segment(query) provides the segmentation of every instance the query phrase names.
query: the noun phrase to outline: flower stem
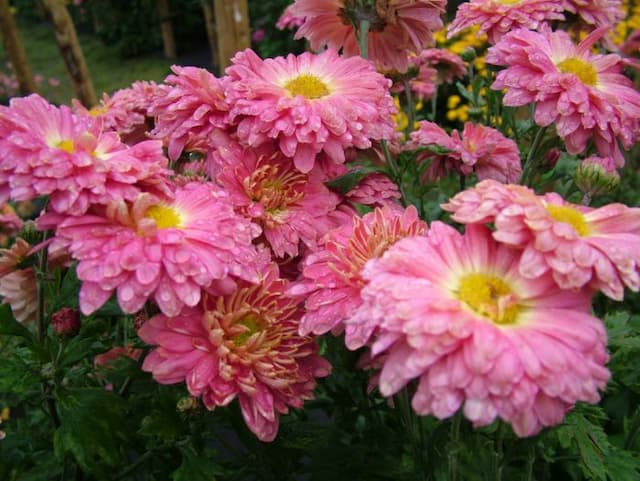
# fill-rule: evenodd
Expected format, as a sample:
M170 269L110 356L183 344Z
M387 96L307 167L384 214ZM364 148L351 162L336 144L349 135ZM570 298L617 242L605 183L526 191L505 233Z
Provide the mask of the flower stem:
M539 157L536 156L538 150L546 132L547 127L541 127L537 132L535 137L530 147L522 174L521 183L523 185L528 185L532 179L539 161Z
M359 36L358 41L359 39L360 56L365 59L368 59L368 35L370 27L370 21L366 19L361 19L360 21Z
M461 413L457 413L454 417L451 426L449 437L450 448L447 455L448 471L447 481L457 481L458 469L458 446L460 434L461 420Z
M407 110L408 122L406 132L407 138L412 131L413 131L416 120L415 104L414 101L409 80L405 77L403 80L403 84L405 93Z
M422 425L411 407L410 396L406 385L398 395L398 402L402 421L410 439L413 450L413 455L416 469L416 473L419 477L416 479L426 480L426 465L424 455L425 451L424 442L424 437L422 434Z

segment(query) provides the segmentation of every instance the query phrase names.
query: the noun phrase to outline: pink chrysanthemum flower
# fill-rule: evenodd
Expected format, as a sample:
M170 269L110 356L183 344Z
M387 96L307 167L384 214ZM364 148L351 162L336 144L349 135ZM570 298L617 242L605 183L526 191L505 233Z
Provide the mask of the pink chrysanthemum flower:
M253 149L243 149L237 145L231 144L223 149L218 149L215 155L223 163L220 173L215 177L219 184L229 193L231 201L241 213L261 226L265 237L275 256L281 258L287 256L293 257L298 255L300 241L313 249L318 239L334 225L327 215L336 208L340 199L325 187L323 175L318 166L308 173L302 173L295 168L291 160L273 149L267 149L263 152L258 152Z
M38 304L37 299L37 285L36 274L33 267L29 267L24 269L18 269L0 277L0 295L2 302L9 305L16 320L23 323L28 323L36 321L36 313Z
M179 158L183 150L194 151L206 151L209 147L209 138L216 129L226 129L229 106L225 97L225 79L219 79L205 69L194 67L182 67L173 65L172 70L175 75L170 75L164 80L167 85L159 92L149 110L149 114L155 117L155 127L152 133L155 138L162 139L168 147L168 153L171 160L175 160Z
M622 0L563 0L561 3L564 9L578 16L587 24L594 27L615 27L625 16L625 12L622 4Z
M555 0L472 0L459 5L454 21L448 27L448 38L453 37L465 29L474 26L479 25L478 36L487 33L489 42L496 43L505 34L515 29L522 28L537 30L541 25L553 20L564 20L563 12L565 8L562 3Z
M442 129L432 122L420 121L419 129L411 133L411 140L406 147L411 150L430 145L436 145L452 151L441 155L434 155L430 152L422 153L417 160L421 162L428 159L432 162L426 173L426 177L433 181L434 176L440 176L448 171L454 170L464 175L468 175L475 171L480 180L489 179L494 179L505 183L518 181L521 173L521 167L519 151L516 143L495 129L470 122L465 123L462 135L456 130L452 131L451 137Z
M363 274L368 283L362 291L364 303L355 317L347 321L348 345L353 348L364 344L374 332L371 351L374 356L387 356L380 374L379 388L382 395L391 396L413 379L420 381L411 403L419 415L431 414L440 419L451 417L459 408L475 426L487 425L500 418L510 423L518 436L532 436L545 427L560 423L567 412L579 401L597 403L608 379L606 344L606 331L601 321L590 315L590 291L559 291L549 274L530 281L519 274L519 252L494 241L489 230L481 226L468 226L465 236L441 222L433 222L427 236L402 239L388 250L384 256L367 264Z
M373 173L361 180L357 186L346 194L345 198L351 202L364 205L381 207L388 206L391 208L400 208L400 200L402 196L398 187L387 175L380 173Z
M453 212L452 218L461 223L477 222L478 216L474 211L484 211L482 222L491 222L495 225L494 238L498 241L523 250L519 263L521 275L533 279L545 275L550 271L556 283L563 289L577 289L588 285L601 291L612 299L623 300L625 285L634 291L640 290L640 208L630 208L621 204L610 204L596 209L567 203L556 192L537 197L534 192L523 187L508 189L489 180L478 184L475 196L464 192L453 198L449 204L442 205L444 209ZM488 205L485 199L488 195L491 199ZM486 209L489 204L493 205L492 209Z
M113 200L125 199L131 200L143 189L151 189L162 192L166 191L167 161L162 152L161 143L157 141L145 141L130 147L121 143L116 132L103 132L100 122L86 116L76 116L66 107L55 107L36 94L28 97L12 99L9 107L0 106L0 119L10 127L5 130L0 126L0 198L21 201L49 195L48 208L54 212L70 215L80 215L86 212L91 204L105 204Z
M463 78L467 72L466 66L463 60L457 55L445 49L437 48L429 48L421 51L417 58L417 63L437 70L437 75L438 83L452 83L457 78Z
M640 138L640 94L629 79L622 74L624 64L619 56L614 54L604 55L591 53L591 47L606 31L597 29L576 46L566 32L545 30L541 33L521 29L506 34L497 44L490 48L486 56L487 63L508 67L498 73L492 88L496 90L506 90L504 104L510 106L520 106L536 102L535 121L540 126L555 125L557 134L565 141L568 152L574 154L583 152L592 138L601 157L612 156L620 167L625 162L618 145L618 139L627 150Z
M237 396L246 425L261 441L272 441L277 434L280 414L287 414L289 407L301 408L305 400L312 399L317 377L327 376L331 368L328 362L317 354L317 347L312 338L298 335L299 309L294 302L283 294L288 283L276 277L274 268L258 285L242 286L228 296L204 299L204 308L187 309L176 317L156 316L144 324L137 334L146 342L158 346L144 361L143 369L152 373L155 380L165 385L185 381L189 392L194 396L201 397L206 407L211 410L218 406L226 406Z
M368 260L381 256L388 247L401 238L424 233L428 226L419 219L416 207L410 206L405 211L387 208L378 208L362 217L353 217L352 224L329 232L322 247L305 258L302 268L302 279L289 289L289 294L295 297L305 297L305 311L300 324L300 332L303 336L309 333L323 334L332 330L338 332L343 330L342 322L355 312L361 303L360 292L365 283L361 275L361 271Z
M143 133L148 130L147 120L150 116L147 111L155 99L161 92L161 87L152 81L136 81L128 88L118 90L111 95L104 94L100 104L88 110L81 103L74 99L73 103L74 111L80 114L92 116L103 121L104 129L117 131L127 143L132 144L143 139Z
M304 17L299 17L293 14L292 11L294 4L290 4L292 5L287 6L278 20L276 24L276 28L280 30L287 30L289 29L294 30L301 26L304 22Z
M232 276L252 281L257 281L256 252L251 243L261 230L235 213L227 195L210 185L192 183L176 190L174 201L163 201L148 194L142 194L130 205L122 202L110 204L103 215L87 215L68 219L61 223L56 232L58 237L69 242L69 250L73 258L79 261L77 268L78 278L83 281L80 293L80 307L85 316L95 311L106 302L115 289L120 307L127 313L134 313L142 308L147 299L153 298L164 314L177 315L184 306L195 306L200 301L202 289L210 288Z
M306 53L262 60L252 50L245 50L234 57L227 73L233 81L228 92L231 108L230 119L238 123L237 134L240 142L252 147L257 147L272 139L277 140L281 151L288 157L292 157L297 169L306 173L312 169L316 155L323 151L334 162L341 163L345 161L344 149L354 147L365 149L371 147L371 140L390 139L394 134L392 115L396 110L388 90L390 81L375 71L370 63L360 58L342 58L332 49L317 55Z
M440 15L445 12L446 0L394 0L376 1L369 11L356 12L355 2L344 0L297 0L291 9L291 14L304 19L304 23L296 32L295 38L307 38L313 50L320 50L326 46L338 50L342 49L345 56L356 56L360 54L356 34L360 17L366 17L371 22L368 38L368 57L382 70L407 71L409 54L415 54L433 42L433 32L440 30L443 25Z

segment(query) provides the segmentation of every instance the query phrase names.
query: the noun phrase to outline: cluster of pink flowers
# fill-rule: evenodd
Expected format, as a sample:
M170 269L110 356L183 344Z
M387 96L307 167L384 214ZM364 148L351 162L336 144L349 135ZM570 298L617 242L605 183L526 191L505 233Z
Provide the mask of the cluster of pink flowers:
M348 349L367 348L366 363L376 371L372 379L384 397L408 387L415 412L445 419L459 410L478 427L500 418L510 423L519 436L529 436L560 422L577 401L596 402L608 379L605 327L589 312L595 291L621 301L625 288L640 291L640 210L615 203L596 208L571 204L555 193L540 195L519 183L522 171L518 145L495 128L469 122L450 133L433 122L422 121L404 145L394 130L392 82L375 69L396 69L424 98L434 94L439 84L465 76L465 62L444 50L426 48L442 24L445 0L389 0L385 1L297 0L282 19L282 28L300 22L297 36L308 38L313 48L330 47L322 52L263 59L250 49L237 53L221 79L201 68L174 66L164 83L138 82L103 99L98 107L56 107L35 94L0 107L0 203L48 198L36 228L53 232L45 248L66 267L73 261L80 281L79 310L93 316L113 296L124 313L135 314L146 308L157 314L137 326L141 340L154 347L141 364L161 384L181 383L211 411L237 399L247 426L261 441L275 438L281 415L311 399L318 378L328 375L332 367L321 357L313 335L343 334ZM535 122L544 128L553 124L569 153L590 155L590 139L599 153L583 161L581 187L588 197L613 182L623 159L618 143L629 149L640 137L640 96L622 72L625 62L618 56L591 52L606 29L597 29L576 46L567 33L542 25L572 12L591 25L610 25L617 17L620 1L470 1L461 7L449 33L480 23L493 42L486 61L503 67L491 88L505 91L505 106L535 105ZM480 182L441 206L466 227L463 234L442 222L423 222L416 206L402 204L406 165L392 164L389 151L406 160L414 150L425 181L451 174L476 177ZM0 250L0 294L22 322L33 320L36 305L35 270L27 261L36 250L19 237L11 249ZM66 335L78 329L75 309L57 313L55 332ZM135 358L142 353L128 345L95 360L103 367L120 354ZM368 60L357 56L362 19L369 23ZM370 162L363 171L356 161L364 155ZM6 214L13 231L21 222Z

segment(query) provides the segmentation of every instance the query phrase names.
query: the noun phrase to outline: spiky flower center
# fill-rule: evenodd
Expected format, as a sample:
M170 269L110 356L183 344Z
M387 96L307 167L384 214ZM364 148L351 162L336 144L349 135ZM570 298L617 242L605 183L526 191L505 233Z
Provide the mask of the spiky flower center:
M232 337L232 342L237 346L244 345L250 337L264 329L264 322L254 314L249 314L236 321L235 325L241 327L242 331Z
M60 140L56 145L57 148L66 152L72 155L75 151L75 145L73 141L74 140Z
M566 74L569 73L576 75L581 81L583 83L590 86L595 86L598 81L598 76L597 71L591 63L587 62L580 58L576 57L569 57L557 64L557 67L559 71Z
M546 209L555 221L566 223L573 227L579 236L582 237L589 235L590 231L588 223L582 213L571 207L563 206L552 204L547 204Z
M175 208L164 205L155 205L146 210L145 217L148 218L153 219L159 229L176 228L182 227L182 218L179 212Z
M508 284L502 279L496 276L479 273L474 273L463 276L458 285L457 292L457 298L468 306L471 310L480 315L490 319L495 323L500 325L509 324L514 324L521 310L517 298Z
M285 219L282 215L294 204L304 197L303 189L308 180L306 175L292 169L282 169L277 165L267 164L259 167L243 182L245 191L252 201L260 203L269 217L276 222Z
M322 80L315 76L310 74L302 74L286 82L284 87L291 95L293 97L300 95L310 100L322 98L330 94L330 91L327 86Z

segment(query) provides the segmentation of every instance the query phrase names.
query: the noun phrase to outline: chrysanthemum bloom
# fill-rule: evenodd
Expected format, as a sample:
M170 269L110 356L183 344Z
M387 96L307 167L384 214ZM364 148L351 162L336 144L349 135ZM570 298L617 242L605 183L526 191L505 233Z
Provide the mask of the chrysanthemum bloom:
M393 122L391 116L396 110L388 90L390 81L376 71L370 63L360 58L342 58L332 49L317 55L307 52L298 56L292 55L263 60L248 48L234 57L227 73L233 81L229 86L228 100L231 105L230 120L238 123L237 135L240 142L250 147L257 147L273 139L278 141L280 150L293 159L297 169L306 174L313 168L316 155L322 151L336 163L345 162L344 149L352 147L363 149L371 147L371 140L390 139L393 135Z
M430 158L433 163L427 171L427 177L431 179L433 175L441 174L452 169L464 175L468 175L475 171L479 180L492 179L502 182L518 182L521 172L521 167L519 151L516 143L495 129L470 122L465 123L462 135L457 130L453 130L450 139L445 131L432 122L421 121L418 130L411 133L411 142L407 143L407 148L412 150L429 145L436 145L452 151L441 155L434 155L429 151L417 157L420 162Z
M625 12L622 5L622 0L566 0L559 2L564 9L578 16L587 24L594 27L612 27L617 25L625 16Z
M461 57L445 49L437 48L429 48L421 51L417 58L417 62L422 65L435 69L437 72L438 83L452 83L457 78L461 78L465 76L467 72L465 64Z
M505 66L498 74L492 88L496 90L506 90L504 104L510 106L520 106L536 102L535 121L540 126L555 125L557 134L564 140L568 153L577 154L583 152L592 138L599 154L603 157L612 156L620 167L625 162L618 144L618 139L627 150L640 138L640 93L634 89L632 82L622 74L624 64L619 56L614 54L605 55L593 54L590 47L606 32L602 29L592 32L577 47L566 32L546 30L540 33L521 29L506 34L497 44L490 48L486 56L487 63Z
M359 204L379 207L388 206L392 208L400 208L400 200L402 196L398 187L387 175L380 173L374 173L367 176L359 182L357 186L345 195L346 200Z
M368 56L380 69L406 72L408 65L408 55L417 53L433 42L433 32L441 29L443 25L440 15L445 12L446 0L376 0L369 10L357 12L353 1L345 0L297 0L291 9L292 15L304 19L303 25L297 30L295 38L307 38L313 50L320 50L326 46L338 50L342 49L345 56L356 56L360 54L356 33L359 28L359 18L366 18L371 22L368 38Z
M292 5L287 6L277 21L276 26L279 30L296 29L301 26L304 22L304 18L296 16L291 11L294 4L290 4Z
M246 425L261 441L272 441L277 434L280 414L287 414L289 407L300 408L305 400L312 399L317 377L328 376L331 367L327 361L317 355L317 347L312 338L300 336L298 330L300 312L295 302L283 295L288 283L277 278L273 269L259 284L242 286L230 296L204 299L203 308L186 309L176 317L156 316L145 323L138 333L144 341L158 347L145 358L143 369L152 373L155 380L165 385L185 381L189 392L194 396L201 397L206 407L211 410L218 406L226 406L237 396Z
M360 292L365 283L361 275L361 271L368 260L381 256L388 247L401 238L424 233L428 226L419 219L416 207L410 206L405 211L387 208L378 208L362 217L353 217L352 224L329 232L323 245L304 259L302 270L302 279L289 289L290 296L305 298L305 312L300 324L300 332L303 336L309 333L323 334L333 330L338 333L343 330L342 322L351 315L361 303Z
M218 78L203 68L171 66L175 75L169 75L164 82L170 86L162 89L149 109L149 113L155 117L155 127L152 133L155 137L163 140L168 148L168 153L171 160L177 160L184 150L206 151L209 147L208 138L217 129L226 129L229 106L225 98L224 80Z
M176 190L174 201L164 201L148 194L141 194L131 205L123 202L109 204L103 215L87 215L69 218L58 227L56 236L69 242L69 250L73 258L78 260L77 274L82 283L79 296L81 309L85 316L95 311L106 302L115 289L121 309L128 313L134 313L142 308L147 299L153 298L164 314L177 315L184 306L196 306L200 300L202 291L231 276L253 281L257 280L256 263L257 254L251 242L260 232L259 228L234 212L227 195L210 185L192 183Z
M224 149L218 149L217 156L223 164L220 173L215 177L219 184L229 193L231 201L238 211L261 226L265 237L275 256L281 258L287 256L293 257L298 255L300 241L312 248L316 245L317 240L333 226L328 216L336 207L340 200L338 196L327 189L322 173L317 165L310 173L303 173L296 169L290 159L285 157L276 149L243 149L239 146L231 144Z
M448 27L448 39L468 28L479 25L478 35L486 33L490 43L496 43L504 34L516 29L521 28L536 30L543 24L555 20L565 20L562 12L566 9L562 3L555 0L473 0L463 3L458 7L454 21Z
M449 417L462 407L465 416L476 426L488 425L498 418L510 423L518 436L532 436L545 427L560 423L567 412L579 401L597 403L609 377L607 368L606 331L602 322L590 315L591 299L589 290L560 291L548 274L531 281L519 275L519 251L494 242L489 230L482 226L468 226L465 236L441 222L433 222L427 235L400 240L381 257L367 264L363 274L368 283L361 292L364 302L357 315L347 322L347 335L358 324L372 324L359 339L352 339L351 348L368 342L371 331L375 333L371 347L373 356L387 355L378 381L382 396L391 396L413 379L420 381L411 403L419 415L431 414L440 419Z
M16 320L23 323L35 322L36 318L36 313L38 305L37 298L37 284L36 275L33 267L26 267L28 268L14 270L0 277L0 295L2 302L9 305Z
M476 198L464 192L453 198L451 203L443 205L444 209L453 212L452 218L461 223L477 222L476 209L489 213L486 208L478 207L485 203L483 198L490 195L492 204L496 198L502 198L502 205L498 202L493 204L494 215L485 215L481 222L491 222L495 225L494 238L515 248L523 250L519 263L521 275L533 279L545 275L550 271L555 282L563 289L578 289L589 285L614 299L622 301L625 285L634 291L640 290L640 208L630 208L622 204L610 204L596 209L572 204L563 200L557 193L551 193L536 197L534 192L523 187L512 189L505 195L505 188L490 180L477 184L480 190ZM459 198L464 193L466 198Z
M130 87L118 90L111 95L104 94L100 104L88 110L77 101L73 102L74 110L78 113L89 115L102 120L104 128L118 132L127 143L131 144L143 139L142 132L148 131L147 120L151 115L147 112L155 99L166 86L160 86L152 81L136 81Z
M166 192L167 163L159 141L145 141L130 147L121 143L116 132L102 132L101 123L87 116L76 116L66 107L57 108L36 94L28 97L12 99L9 107L0 106L0 116L7 129L0 127L0 198L21 201L49 195L48 209L61 214L78 215L85 213L91 204L105 204L113 200L125 199L131 200L143 189L151 188L155 191Z

